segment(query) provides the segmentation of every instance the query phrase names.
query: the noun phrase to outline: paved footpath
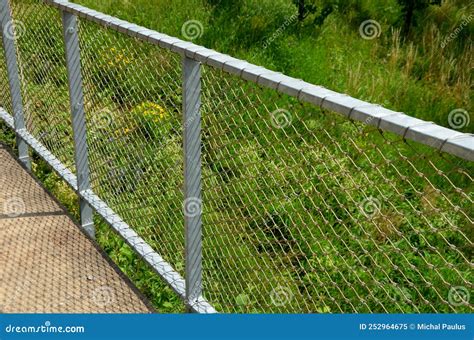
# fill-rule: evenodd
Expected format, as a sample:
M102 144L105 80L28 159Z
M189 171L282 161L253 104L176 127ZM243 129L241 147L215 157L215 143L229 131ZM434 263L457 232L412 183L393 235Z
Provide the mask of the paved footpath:
M48 193L18 162L4 146L0 144L0 313L148 313L152 311L145 300L110 260L79 228L66 212Z

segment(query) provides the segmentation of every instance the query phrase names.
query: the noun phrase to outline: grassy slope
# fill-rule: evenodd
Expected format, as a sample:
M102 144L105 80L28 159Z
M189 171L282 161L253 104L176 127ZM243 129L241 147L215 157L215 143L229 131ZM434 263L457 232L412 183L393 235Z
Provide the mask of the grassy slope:
M132 1L105 1L81 0L80 3L174 36L182 37L181 25L191 19L202 21L205 33L193 42L230 54L307 81L363 99L379 103L397 111L448 126L448 114L452 109L462 108L470 112L471 107L470 76L469 68L472 62L468 56L472 48L468 43L462 51L456 50L472 29L472 24L466 28L444 50L440 46L443 38L454 30L472 12L467 1L446 1L441 8L433 7L414 30L413 40L404 44L400 43L397 21L400 16L400 9L394 0L379 2L362 1L363 14L353 11L342 14L334 11L320 27L313 24L310 17L302 24L291 25L266 48L262 48L263 42L275 32L294 12L294 7L289 0L269 1L244 1L240 9L230 5L215 9L203 0L181 1L140 0ZM376 40L364 40L359 36L358 23L370 18L381 22L382 33ZM472 132L474 126L472 121L463 131Z
M414 48L407 44L400 47L395 35L391 34L389 24L393 23L399 9L390 1L378 7L368 6L370 13L382 23L383 33L378 40L366 41L360 38L356 22L361 19L351 12L345 16L335 13L329 16L322 27L307 25L290 27L266 49L262 49L262 41L273 33L294 10L289 1L246 1L240 10L226 8L217 10L202 1L133 1L106 1L100 2L85 0L81 3L172 35L181 36L181 26L186 20L195 19L201 21L205 28L204 35L196 42L296 77L362 98L378 102L394 109L447 125L447 114L451 109L461 107L470 110L469 78L462 66L466 64L462 54L450 62L446 50L439 54L433 44L423 45L422 41L440 39L427 33L415 38L417 53L415 58ZM175 296L134 256L131 250L101 224L99 230L99 241L121 267L150 298L161 312L179 311L182 307ZM58 179L40 164L36 171L73 211L76 204L71 194ZM267 163L262 163L261 169L248 169L257 172L255 178L263 177ZM443 8L459 18L459 5L451 8ZM451 65L451 75L447 76L446 64ZM262 162L259 155L255 154L256 162ZM249 207L254 206L254 202L247 202ZM337 265L333 274L337 276ZM246 161L236 157L236 161ZM252 146L248 146L252 155Z
M335 12L320 27L307 23L289 26L267 48L263 48L263 41L274 33L295 10L289 1L243 1L240 8L230 6L214 7L203 1L137 1L133 2L115 1L97 3L93 1L82 0L81 3L120 17L174 36L182 37L181 25L191 19L202 21L205 33L195 42L292 76L389 107L426 120L434 121L448 127L448 113L455 108L463 108L469 111L471 106L469 87L470 79L466 70L470 60L465 57L470 47L461 46L462 52L456 50L456 41L442 51L439 47L443 33L454 29L462 16L469 12L461 3L445 3L442 8L433 8L424 22L423 28L415 28L412 40L402 44L396 22L401 13L395 1L379 2L375 5L365 1L363 14L352 11L342 14ZM360 37L357 23L369 18L377 19L382 24L382 34L377 40L365 40ZM400 202L396 207L410 215L409 209ZM446 21L440 29L433 28L441 19ZM463 131L473 131L471 122ZM424 191L424 184L414 182ZM236 298L251 299L245 294ZM370 248L372 244L369 239L365 245ZM245 307L240 311L255 311ZM248 202L247 206L253 206L254 202ZM412 280L418 280L415 272ZM338 277L335 271L331 276ZM254 298L258 299L258 292Z

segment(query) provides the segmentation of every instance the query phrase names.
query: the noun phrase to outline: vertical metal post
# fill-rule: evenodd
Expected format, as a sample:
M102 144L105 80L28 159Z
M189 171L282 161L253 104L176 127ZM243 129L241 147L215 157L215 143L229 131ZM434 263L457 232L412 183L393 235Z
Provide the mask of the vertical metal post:
M84 107L84 100L80 58L80 52L77 21L77 16L63 11L62 14L63 34L65 45L68 79L70 103L70 107L72 119L72 125L74 138L75 158L78 186L78 191L81 192L90 188L89 175L88 153L86 135L86 125ZM93 220L93 213L92 209L86 202L81 199L80 202L81 224L84 229L91 237L95 237L95 230Z
M183 129L184 159L184 189L185 197L184 204L185 226L185 266L186 274L185 278L186 286L186 302L187 310L191 311L190 306L196 303L202 292L202 245L201 216L202 212L201 189L201 125L200 106L201 76L200 63L185 56L183 58Z
M14 120L14 125L16 132L21 129L25 128L23 105L23 100L21 92L21 87L19 75L15 43L15 30L10 9L9 0L0 0L0 19L1 23L3 47L4 49L7 68ZM31 164L29 155L28 144L16 133L16 138L20 161L29 169L31 169Z

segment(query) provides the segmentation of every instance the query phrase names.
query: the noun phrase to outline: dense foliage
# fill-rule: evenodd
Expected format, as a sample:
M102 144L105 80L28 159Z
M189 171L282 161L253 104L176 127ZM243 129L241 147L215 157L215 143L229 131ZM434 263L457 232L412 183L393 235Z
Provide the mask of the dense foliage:
M464 285L474 279L466 260L473 256L470 205L472 194L472 164L387 134L261 88L207 67L203 68L203 155L205 292L219 310L236 312L287 311L333 312L399 311L404 312L452 311L445 301L450 285ZM106 1L80 0L84 4L175 36L182 36L181 26L188 20L199 20L205 28L196 42L285 73L446 126L450 110L461 108L471 110L471 22L444 46L440 46L473 10L466 1L448 1L433 5L420 1L411 9L412 1L326 0L297 1L285 0L246 0ZM93 189L183 274L182 165L180 62L176 56L90 24L80 26ZM25 20L27 32L20 41L31 127L42 132L41 140L60 155L64 163L72 164L72 148L61 32L54 10L42 15L28 7L32 0L17 8L17 13L30 13L32 20ZM99 221L98 241L161 311L178 311L181 307L176 297L143 264L124 243ZM75 197L42 162L36 161L36 172L73 211L78 211ZM380 37L370 40L361 39L359 25L370 18L381 25ZM280 107L292 115L290 127L277 128L268 116ZM291 299L284 306L272 301L271 290L280 286ZM365 214L359 203L373 197L379 203L375 213ZM472 132L472 122L460 130ZM407 11L412 11L408 30ZM461 306L458 310L469 311L469 307Z

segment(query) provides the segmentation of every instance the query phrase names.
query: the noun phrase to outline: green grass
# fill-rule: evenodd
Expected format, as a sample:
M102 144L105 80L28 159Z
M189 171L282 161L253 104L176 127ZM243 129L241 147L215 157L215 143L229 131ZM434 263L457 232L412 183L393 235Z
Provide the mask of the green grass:
M471 306L450 306L446 301L451 286L469 286L474 276L468 262L472 259L472 164L362 125L228 75L203 66L202 114L203 118L204 294L221 312L381 312L386 311L411 312L470 312ZM469 10L462 1L448 1L440 8L432 7L407 40L400 39L400 9L395 1L355 1L336 9L326 17L317 12L301 23L290 24L266 49L262 45L296 10L290 1L238 1L233 3L209 1L84 1L79 2L173 36L181 36L181 26L188 20L200 20L205 32L195 42L317 84L448 126L448 112L457 108L471 109L470 92L469 53L472 47L466 42L465 30L445 50L438 47L444 36L450 33ZM93 189L180 272L184 274L182 195L181 81L179 56L81 21L81 41ZM25 2L21 7L27 32L19 41L32 126L46 133L41 140L66 162L71 161L72 149L60 24L55 10L31 7ZM184 310L177 298L102 221L97 219L99 244L150 299L159 311L178 312ZM77 199L43 163L36 161L35 172L60 200L77 215ZM378 39L366 41L359 34L359 22L371 18L380 22L383 32ZM293 117L290 125L280 130L272 124L271 113L281 107ZM369 199L376 202L379 209L368 217L360 206ZM291 298L282 305L275 303L275 288ZM472 131L472 123L460 131ZM48 64L48 72L38 66Z
M463 19L472 14L468 1L445 1L442 7L433 6L415 28L414 36L404 42L400 41L399 24L401 9L395 0L375 2L362 0L358 10L340 4L340 10L330 14L321 26L312 23L311 17L302 23L294 22L266 49L262 48L264 41L295 13L295 8L290 1L239 1L235 2L217 1L221 5L213 7L211 1L175 1L171 2L139 0L134 2L122 1L93 1L83 0L77 2L164 33L183 38L180 27L188 20L200 20L204 28L203 35L192 42L230 54L307 81L319 85L363 99L379 103L391 109L449 127L447 114L454 109L462 108L469 112L472 107L470 90L469 55L473 49L466 39L473 30L472 21L445 49L441 48L441 42L461 24ZM365 19L373 19L380 22L382 30L379 39L365 40L359 36L359 25ZM466 132L474 131L473 121L462 130Z

